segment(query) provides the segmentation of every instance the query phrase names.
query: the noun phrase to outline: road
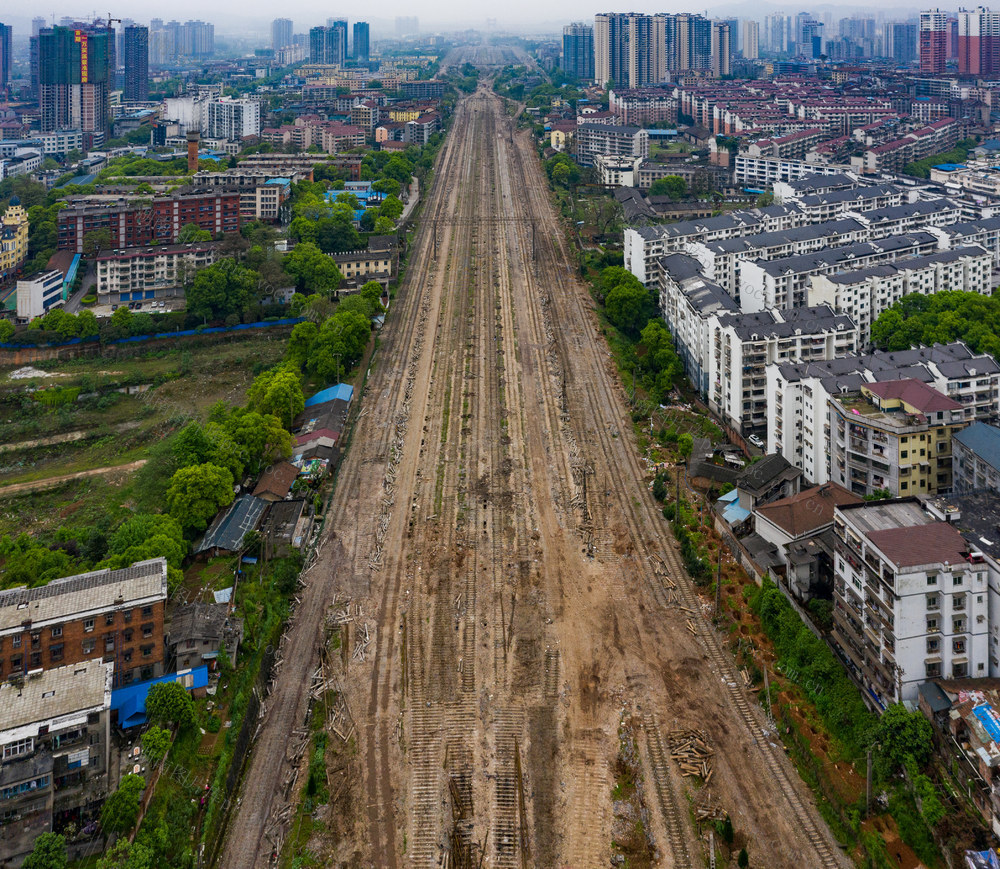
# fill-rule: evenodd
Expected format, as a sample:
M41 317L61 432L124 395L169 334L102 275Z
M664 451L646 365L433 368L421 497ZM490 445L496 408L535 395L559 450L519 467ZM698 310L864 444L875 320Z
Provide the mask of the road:
M750 839L751 865L829 867L848 866L743 682L685 575L668 528L645 490L625 399L554 212L530 134L516 132L502 101L484 87L460 103L429 190L404 285L391 312L355 435L340 472L332 514L298 607L221 865L229 869L267 865L272 840L281 841L290 734L303 723L326 606L337 595L361 610L352 623L343 688L357 730L354 841L340 844L364 867L418 867L471 865L481 847L491 867L605 867L610 861L619 727L625 717L638 728L651 835L666 867L704 866L704 845L691 828L685 785L664 749L668 729L700 726L716 753L711 795ZM677 587L668 595L663 574Z
M108 476L120 473L130 473L142 467L146 463L147 459L141 459L132 462L119 465L104 467L7 485L0 486L0 498L8 497L52 488L66 482L96 476Z

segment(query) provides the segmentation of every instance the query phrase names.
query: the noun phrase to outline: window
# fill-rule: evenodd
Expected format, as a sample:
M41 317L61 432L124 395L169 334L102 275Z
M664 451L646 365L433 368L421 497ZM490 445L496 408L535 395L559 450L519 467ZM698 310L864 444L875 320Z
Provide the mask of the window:
M131 610L126 610L123 614L125 623L130 623L133 615Z
M84 655L88 655L94 652L96 644L95 640L90 639L88 640L84 640L82 644L82 650Z
M19 634L12 637L12 648L17 649L21 648L22 642L22 638Z
M63 627L60 625L51 627L51 638L58 638L62 636L63 632Z
M132 659L133 655L133 650L129 649L123 652L123 659L124 663L130 663Z
M142 634L144 638L148 638L152 637L153 631L153 624L143 624L142 627Z
M939 630L937 618L927 618L927 633L933 633Z
M147 605L142 607L142 616L147 617L152 616L153 609L151 605Z
M31 643L31 648L34 650L40 650L40 632L37 631L32 633L30 637Z
M964 633L966 628L965 626L966 624L964 618L955 618L953 621L953 633Z
M959 586L963 584L964 578L962 574L958 574L953 576L953 586Z
M902 450L900 453L900 457L904 459L908 457L908 450Z
M22 655L12 655L11 660L11 671L13 672L18 671L22 669Z
M85 632L92 632L94 629L94 618L88 618L84 620L84 628Z
M934 653L939 650L940 642L938 638L927 638L927 653Z
M7 760L27 754L30 754L33 750L33 738L32 736L3 745L3 760Z
M41 667L41 652L32 652L30 655L30 665L31 669L36 669Z
M928 595L927 600L927 606L928 610L935 610L939 609L939 600L937 595Z
M966 644L964 638L960 638L953 640L953 654L964 654L966 650Z
M927 678L935 678L941 676L941 666L940 662L926 662L926 674Z
M113 652L115 647L115 640L113 635L109 635L105 637L105 652Z
M937 574L929 574L927 577L927 585L932 586L937 584Z
M110 626L114 624L115 616L114 612L110 612L105 614L105 622L106 626Z
M953 664L953 678L966 678L968 675L968 664L964 662Z
M132 629L126 629L123 633L123 637L125 642L131 642L133 637L134 633Z
M60 661L63 659L63 651L64 647L62 643L58 643L50 646L50 657L53 662Z
M144 645L140 647L141 651L142 657L146 658L151 657L153 649L153 645Z
M965 596L961 594L953 595L953 610L965 610Z
M145 666L141 668L140 677L143 681L147 680L152 678L153 672L153 668L150 666Z

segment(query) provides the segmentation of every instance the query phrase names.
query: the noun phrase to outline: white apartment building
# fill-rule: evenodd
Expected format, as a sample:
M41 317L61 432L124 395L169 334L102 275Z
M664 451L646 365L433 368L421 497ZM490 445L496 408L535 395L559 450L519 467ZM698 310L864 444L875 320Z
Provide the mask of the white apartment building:
M844 245L867 240L868 232L862 223L852 218L801 226L716 241L693 241L686 245L687 252L701 263L706 277L716 282L735 298L738 297L741 264L747 261L767 261L781 257L801 255L826 248Z
M783 363L768 365L766 370L767 434L765 444L766 452L779 452L812 483L821 484L830 481L830 436L828 404L830 397L857 390L864 384L906 378L918 378L963 405L963 420L993 421L1000 412L1000 365L989 355L974 355L963 342L955 342L901 351L875 353L801 364Z
M171 295L200 269L208 267L215 262L217 246L209 242L121 249L108 251L99 255L97 262L97 287L98 303L103 305L158 298L167 295Z
M916 701L919 684L931 678L987 677L989 670L989 570L983 553L970 546L953 525L935 518L913 498L837 506L834 516L835 546L834 569L834 639L851 663L850 670L859 683L883 708L893 702Z
M574 138L577 161L582 165L593 165L595 156L599 154L618 156L630 156L644 158L649 156L649 133L643 128L591 123L579 123Z
M809 253L766 261L749 261L741 264L739 297L742 310L750 312L773 308L787 309L806 305L809 281L813 275L828 274L843 270L848 265L861 268L892 261L903 256L929 254L939 248L939 238L927 232L913 232Z
M205 109L205 125L202 131L206 136L238 141L245 137L261 135L261 103L251 99L234 99L225 97L207 103Z
M709 371L710 337L720 315L726 313L735 314L739 312L738 305L724 289L705 278L696 260L684 254L667 254L661 261L662 280L659 295L660 311L674 337L677 352L685 367L686 374L699 393L707 396L709 388Z
M844 356L857 351L857 330L848 317L836 313L826 305L813 308L804 307L790 310L773 310L755 313L724 313L716 315L709 338L708 355L708 404L732 430L744 436L754 433L764 434L768 426L767 383L766 368L775 363L821 361Z
M849 212L860 213L888 207L901 205L904 201L904 192L894 185L886 184L877 185L847 188L800 196L783 198L783 202L793 201L808 218L811 223L819 223L835 219Z
M809 305L826 304L850 317L859 330L859 344L864 347L869 343L872 325L879 315L906 295L916 293L927 295L945 291L975 292L988 296L992 291L992 257L980 247L973 246L938 252L920 257L909 257L865 269L810 276L807 297Z
M734 160L734 178L737 185L759 189L773 188L777 183L799 180L812 175L839 175L850 170L850 166L835 164L826 164L816 161L791 159L769 156L752 156L748 154L737 154Z
M64 278L63 271L51 270L25 280L18 280L16 286L16 310L18 321L28 322L45 314L49 309L63 303Z
M944 227L927 229L940 239L940 246L944 248L977 245L988 251L992 255L994 268L1000 268L1000 217L989 217L977 220L951 224Z
M615 156L600 154L594 156L594 165L602 185L612 187L635 187L637 170L642 161L642 157L624 156Z

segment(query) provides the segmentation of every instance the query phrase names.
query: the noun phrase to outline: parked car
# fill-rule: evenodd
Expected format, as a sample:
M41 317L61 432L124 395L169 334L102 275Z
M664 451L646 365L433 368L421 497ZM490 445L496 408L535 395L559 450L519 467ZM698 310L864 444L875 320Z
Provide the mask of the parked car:
M753 445L760 449L764 449L764 442L759 436L755 434L748 435L748 441Z

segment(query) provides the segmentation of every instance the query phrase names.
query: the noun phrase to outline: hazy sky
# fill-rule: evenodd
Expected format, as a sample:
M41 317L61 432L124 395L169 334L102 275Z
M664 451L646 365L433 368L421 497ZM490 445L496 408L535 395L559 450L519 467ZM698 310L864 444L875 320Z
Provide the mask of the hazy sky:
M878 8L850 4L775 2L735 2L728 0L697 4L673 0L635 2L612 0L591 6L568 0L551 0L543 4L530 0L471 0L437 0L420 5L404 0L383 0L370 4L356 4L343 8L316 0L286 0L280 3L247 4L238 0L218 0L210 5L200 0L176 0L161 4L140 0L118 0L107 4L116 18L130 17L144 24L152 17L182 20L197 18L215 23L217 36L267 34L271 18L279 16L292 18L296 32L303 32L331 17L367 20L372 24L373 36L394 34L394 20L397 15L417 15L424 31L473 27L484 29L488 18L496 18L498 28L523 32L558 32L562 24L571 21L592 19L595 12L610 11L677 12L681 11L706 12L762 19L765 14L776 9L790 12L805 10L818 12L831 11L837 18L860 14L877 16L905 17L905 13L916 8L911 0L882 0ZM30 29L30 18L41 14L47 21L67 15L89 19L94 14L82 5L47 5L44 0L26 14L13 14L12 1L1 4L9 8L0 11L0 20L15 27L15 38L25 36ZM108 11L102 7L96 13L103 17ZM359 10L368 5L369 14Z

